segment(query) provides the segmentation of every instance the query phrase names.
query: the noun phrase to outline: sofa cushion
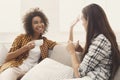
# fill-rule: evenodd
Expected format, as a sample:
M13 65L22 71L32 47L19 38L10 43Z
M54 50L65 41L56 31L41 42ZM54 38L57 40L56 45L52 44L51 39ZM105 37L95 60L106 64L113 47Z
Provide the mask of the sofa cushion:
M53 59L63 64L70 66L72 66L70 53L68 52L66 46L68 45L66 44L59 44L55 46L52 52L49 53L49 58ZM77 51L78 58L80 61L80 55Z
M6 55L7 57L8 50L3 43L2 45L1 43L0 48L0 67L5 61Z
M73 76L73 69L70 67L62 64L58 62L48 58L45 59L39 63L39 64L34 67L29 71L25 74L21 80L55 80L66 79L74 77Z

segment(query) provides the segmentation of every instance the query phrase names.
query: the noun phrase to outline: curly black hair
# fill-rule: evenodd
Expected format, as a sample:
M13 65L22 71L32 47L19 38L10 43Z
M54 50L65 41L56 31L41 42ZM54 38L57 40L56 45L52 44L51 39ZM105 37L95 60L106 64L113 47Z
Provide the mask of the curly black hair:
M44 22L45 27L44 34L47 30L49 22L45 14L38 8L35 8L33 9L26 14L23 18L23 24L26 34L33 35L34 33L32 26L32 19L37 16L39 16L42 20L43 24Z

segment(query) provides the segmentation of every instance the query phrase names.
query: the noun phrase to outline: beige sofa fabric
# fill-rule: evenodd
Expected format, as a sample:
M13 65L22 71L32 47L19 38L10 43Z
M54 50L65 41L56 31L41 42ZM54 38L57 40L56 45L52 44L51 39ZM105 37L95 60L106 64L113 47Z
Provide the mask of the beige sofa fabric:
M60 45L56 45L53 50L54 51L50 51L49 56L50 58L55 60L61 63L72 67L71 59L70 54L67 50L67 47L66 49L67 44L58 44ZM78 58L80 61L80 53L77 52Z

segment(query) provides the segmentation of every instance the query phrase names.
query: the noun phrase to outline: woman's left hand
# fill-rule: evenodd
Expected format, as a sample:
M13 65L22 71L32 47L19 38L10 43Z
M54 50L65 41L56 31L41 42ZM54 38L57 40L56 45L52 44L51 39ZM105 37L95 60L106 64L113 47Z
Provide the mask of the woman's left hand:
M75 45L71 42L73 41L68 41L67 50L71 53L69 54L74 55L75 53Z
M72 29L80 20L80 16L81 15L77 16L77 18L72 22L71 27Z

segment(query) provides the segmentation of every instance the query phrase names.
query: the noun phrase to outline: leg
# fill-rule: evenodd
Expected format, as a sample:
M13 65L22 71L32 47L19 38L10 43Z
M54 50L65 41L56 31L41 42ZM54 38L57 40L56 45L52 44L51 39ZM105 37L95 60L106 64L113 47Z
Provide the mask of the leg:
M4 71L0 74L0 80L18 80L16 79L24 74L25 73L22 73L20 69L15 67L13 68L9 68Z

